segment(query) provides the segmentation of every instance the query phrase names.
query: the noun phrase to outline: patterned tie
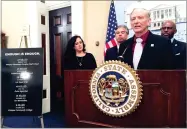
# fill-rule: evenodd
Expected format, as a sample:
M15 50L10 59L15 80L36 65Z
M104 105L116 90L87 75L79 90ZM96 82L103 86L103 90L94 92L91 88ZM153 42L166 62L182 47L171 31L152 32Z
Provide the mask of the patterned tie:
M142 53L143 49L142 44L141 44L143 40L141 38L137 38L136 41L136 43L133 56L133 61L134 69L137 70L138 64L140 60Z

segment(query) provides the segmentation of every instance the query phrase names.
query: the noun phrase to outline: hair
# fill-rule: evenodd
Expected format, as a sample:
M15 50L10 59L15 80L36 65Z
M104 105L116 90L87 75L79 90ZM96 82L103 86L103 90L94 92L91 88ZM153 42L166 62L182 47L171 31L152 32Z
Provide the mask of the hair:
M134 8L132 12L130 13L130 17L131 16L133 12L137 9L141 9L145 11L147 15L148 18L150 18L150 13L147 9L141 8Z
M125 28L125 29L127 33L128 34L129 34L129 30L127 26L125 25L121 25L117 26L116 30L119 28Z
M174 21L170 20L167 20L163 22L162 27L163 25L163 24L168 22L171 23L172 23L173 29L176 30L177 30L176 27L176 23Z
M76 35L72 37L71 38L68 42L65 54L65 58L69 58L74 57L76 56L76 52L74 48L76 40L78 39L76 38L80 38L82 40L83 46L83 52L87 51L86 50L85 48L86 46L83 40L80 36Z

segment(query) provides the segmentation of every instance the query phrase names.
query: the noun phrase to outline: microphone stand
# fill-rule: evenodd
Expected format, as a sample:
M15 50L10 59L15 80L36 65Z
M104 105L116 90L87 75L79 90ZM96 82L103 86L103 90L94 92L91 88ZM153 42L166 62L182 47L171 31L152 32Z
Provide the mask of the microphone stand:
M124 58L125 57L123 57L128 47L129 46L127 46L121 55L117 57L118 60L122 62L123 62Z

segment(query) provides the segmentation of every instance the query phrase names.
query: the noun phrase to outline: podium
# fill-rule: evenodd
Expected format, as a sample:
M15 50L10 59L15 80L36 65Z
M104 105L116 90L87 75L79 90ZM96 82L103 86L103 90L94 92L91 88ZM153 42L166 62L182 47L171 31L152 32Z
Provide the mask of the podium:
M137 71L139 77L143 87L143 94L142 99L140 104L135 111L128 115L123 117L115 117L109 116L100 111L96 106L92 100L90 94L89 89L89 85L91 77L93 70L83 70L85 71L77 70L65 70L64 74L65 110L65 119L68 127L124 127L128 128L133 127L135 128L140 127L163 127L186 127L186 70L174 71L166 70L168 71L146 70L141 70Z

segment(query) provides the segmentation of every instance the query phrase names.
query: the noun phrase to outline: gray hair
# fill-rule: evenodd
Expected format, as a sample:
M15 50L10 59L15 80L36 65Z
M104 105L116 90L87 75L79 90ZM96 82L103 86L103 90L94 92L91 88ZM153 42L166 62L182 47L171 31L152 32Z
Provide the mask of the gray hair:
M134 8L132 12L130 13L130 17L132 13L137 9L141 9L145 11L149 19L150 17L150 11L144 8Z
M120 25L118 26L117 26L116 30L119 28L124 28L125 29L127 34L129 34L129 30L127 26L125 25Z

